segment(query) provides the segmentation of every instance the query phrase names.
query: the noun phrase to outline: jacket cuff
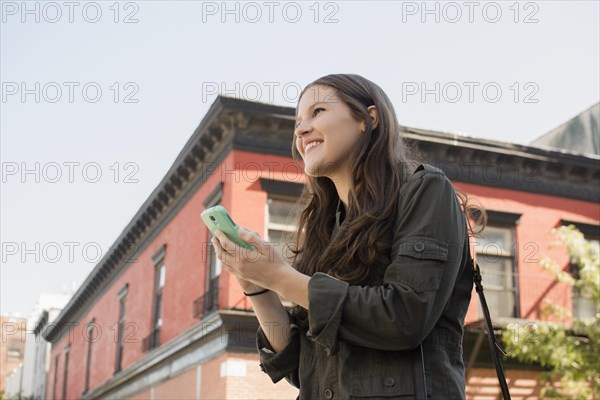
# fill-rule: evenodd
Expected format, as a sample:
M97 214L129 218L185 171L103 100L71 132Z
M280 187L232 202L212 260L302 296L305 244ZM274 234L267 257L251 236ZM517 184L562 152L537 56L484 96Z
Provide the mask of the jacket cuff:
M298 368L299 364L300 341L299 334L299 327L292 322L289 327L290 331L290 337L287 346L279 352L274 351L270 343L261 326L257 330L256 342L257 348L260 358L260 366L262 371L269 375L273 383L276 383Z
M326 353L330 356L334 355L338 349L338 331L340 326L342 315L343 305L347 295L349 286L348 283L321 272L316 272L310 279L308 285L308 296L309 306L308 311L309 329L306 335L307 338L318 343L325 348Z

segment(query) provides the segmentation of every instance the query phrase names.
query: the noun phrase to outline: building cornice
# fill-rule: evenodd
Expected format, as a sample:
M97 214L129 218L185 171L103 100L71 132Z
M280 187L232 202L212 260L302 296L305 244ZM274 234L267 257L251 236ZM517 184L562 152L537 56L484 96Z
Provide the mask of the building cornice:
M34 335L37 336L46 325L48 322L49 317L49 313L47 310L43 310L38 319L35 325L34 330Z
M404 136L409 142L414 144L423 160L443 170L450 180L478 185L547 195L592 202L600 202L600 157L563 151L555 151L532 146L502 142L459 135L408 128Z

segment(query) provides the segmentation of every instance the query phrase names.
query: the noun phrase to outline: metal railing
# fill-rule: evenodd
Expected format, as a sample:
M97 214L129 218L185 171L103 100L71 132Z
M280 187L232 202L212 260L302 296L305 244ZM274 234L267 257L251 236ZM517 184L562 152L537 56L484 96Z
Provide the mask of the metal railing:
M143 352L147 352L151 350L159 345L160 337L160 329L153 329L151 333L147 337L142 340L142 348Z
M194 318L201 319L206 315L212 311L218 309L219 305L219 279L215 278L210 282L209 286L209 290L193 302L193 314Z

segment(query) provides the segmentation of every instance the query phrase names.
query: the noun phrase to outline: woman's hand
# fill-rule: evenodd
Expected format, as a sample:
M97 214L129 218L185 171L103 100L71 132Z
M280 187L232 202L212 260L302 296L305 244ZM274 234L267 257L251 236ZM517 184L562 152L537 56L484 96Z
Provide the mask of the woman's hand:
M238 233L240 238L254 247L252 250L240 247L231 241L223 232L219 230L215 232L215 236L211 240L215 249L216 254L225 269L233 274L244 291L249 292L254 292L266 288L275 290L275 277L279 275L284 269L291 269L291 267L278 252L273 245L262 240L258 233L242 227L240 227Z

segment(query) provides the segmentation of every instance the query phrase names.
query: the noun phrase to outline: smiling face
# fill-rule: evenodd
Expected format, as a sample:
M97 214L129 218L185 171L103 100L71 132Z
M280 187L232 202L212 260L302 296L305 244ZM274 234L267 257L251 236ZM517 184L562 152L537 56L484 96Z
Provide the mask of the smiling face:
M365 127L364 123L354 119L348 106L336 96L333 88L321 85L315 85L306 90L298 104L296 118L295 141L296 148L304 161L306 174L312 176L326 176L331 177L338 174L349 175L351 166L349 156L361 137Z

